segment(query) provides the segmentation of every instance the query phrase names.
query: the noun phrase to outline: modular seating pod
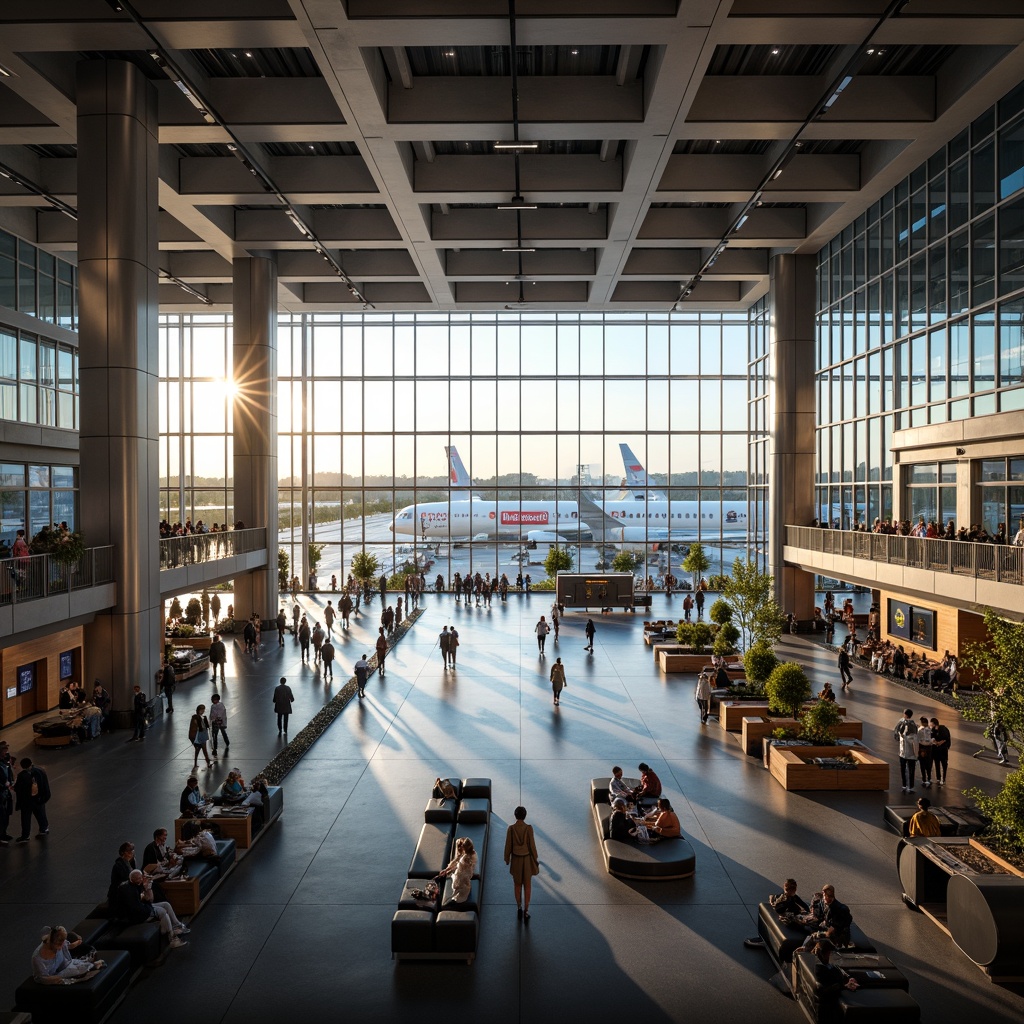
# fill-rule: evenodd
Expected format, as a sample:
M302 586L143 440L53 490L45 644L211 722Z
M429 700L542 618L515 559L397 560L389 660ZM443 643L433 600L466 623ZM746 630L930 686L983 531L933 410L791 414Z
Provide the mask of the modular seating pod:
M457 959L472 963L477 952L491 809L491 779L465 779L454 783L456 800L444 800L436 787L424 810L424 821L392 923L392 958L398 960L424 959L428 960ZM447 878L439 900L429 904L412 896L413 890L422 888L446 866L459 837L471 838L477 853L477 866L467 904L459 910L444 909L452 893L451 879Z

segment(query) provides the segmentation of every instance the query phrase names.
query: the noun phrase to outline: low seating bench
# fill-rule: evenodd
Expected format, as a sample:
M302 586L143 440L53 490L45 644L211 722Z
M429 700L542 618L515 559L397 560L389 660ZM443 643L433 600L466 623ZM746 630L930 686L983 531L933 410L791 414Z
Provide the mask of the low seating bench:
M986 826L986 820L970 807L952 807L932 806L928 809L939 819L941 836L972 836ZM918 809L915 805L889 805L884 809L883 816L884 823L900 836L907 837L909 833L909 822Z
M662 840L651 845L641 845L613 840L608 837L608 827L611 814L607 777L591 780L591 807L607 872L618 877L639 880L671 880L691 877L695 872L695 854L690 843L684 838Z
M411 959L459 959L471 964L476 955L479 935L479 918L483 903L484 878L489 832L491 781L487 779L453 780L457 796L455 800L442 800L440 792L435 788L424 810L424 820L392 922L392 958L399 961ZM468 900L457 910L446 906L452 892L451 878L447 878L439 901L427 903L414 897L413 891L422 888L446 866L452 855L457 840L462 837L471 838L477 853L477 866Z
M763 901L758 908L758 933L765 943L765 947L777 967L782 970L784 965L792 962L794 951L807 939L807 932L802 926L785 924L769 903ZM851 944L849 949L862 953L877 953L875 947L855 923L851 927Z
M23 1013L30 1013L33 1024L99 1024L121 1000L128 990L132 972L132 962L129 953L121 949L104 948L97 951L97 959L102 959L107 965L94 974L70 986L42 984L31 978L21 984L15 994L15 1009Z

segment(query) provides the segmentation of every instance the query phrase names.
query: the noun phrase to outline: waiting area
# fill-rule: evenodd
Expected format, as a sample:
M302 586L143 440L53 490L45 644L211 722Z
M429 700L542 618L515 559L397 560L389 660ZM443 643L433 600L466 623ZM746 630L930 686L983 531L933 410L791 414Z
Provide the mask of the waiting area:
M387 678L371 677L363 701L352 701L287 775L287 810L205 904L185 947L144 972L109 1018L113 1023L158 1019L187 992L192 1018L237 1024L324 1018L325 1007L343 1008L347 1021L478 1019L497 1022L595 1020L801 1022L802 1007L768 983L777 968L762 951L743 948L743 939L758 932L758 905L792 875L807 895L832 882L880 957L896 964L924 1021L1018 1022L1024 1001L1012 988L991 983L929 920L905 907L894 866L900 837L882 819L885 805L899 803L899 769L891 767L888 792L785 792L724 728L703 726L694 697L695 674L662 674L643 642L643 616L602 616L592 654L583 650L585 614L568 613L542 659L532 629L549 598L522 594L486 608L428 594L419 620L389 655ZM149 839L156 818L170 820L192 763L187 715L160 716L143 743L104 742L36 752L50 777L49 837L0 851L2 869L0 954L11 969L0 1007L10 1009L44 925L73 925L90 917L122 838ZM424 807L434 778L489 781L487 819L488 840L478 847L486 906L477 914L473 962L392 959L396 902L426 824ZM270 695L283 674L294 692L293 736L347 683L353 662L371 648L380 608L375 600L344 633L335 629L336 679L326 681L315 665L302 665L297 643L268 636L259 662L229 645L226 681L216 686L229 710L231 757L200 773L202 789L214 792L235 765L248 779L282 751ZM658 772L696 862L690 877L646 880L609 874L595 829L591 784L619 764L632 776L642 761ZM980 729L958 721L948 707L854 664L854 686L842 697L868 745L896 763L892 730L909 699L916 713L943 716L953 734L947 794L979 785L993 790L1004 775L996 762L970 756L984 743ZM529 921L519 919L502 845L520 803L535 831L540 872L533 880ZM800 636L782 638L780 655L802 662L815 685L838 682L835 653ZM178 684L176 708L210 701L210 677L203 674ZM436 639L446 622L457 626L461 640L457 669L444 670ZM0 732L16 753L32 747L31 719ZM681 597L655 594L650 619L678 620ZM548 674L556 656L564 661L567 686L553 708ZM330 593L300 596L306 614L320 618Z

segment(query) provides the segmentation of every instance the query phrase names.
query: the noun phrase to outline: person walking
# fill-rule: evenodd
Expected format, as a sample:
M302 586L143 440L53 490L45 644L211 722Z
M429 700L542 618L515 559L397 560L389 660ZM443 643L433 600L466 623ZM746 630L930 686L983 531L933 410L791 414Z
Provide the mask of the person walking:
M396 628L402 624L403 620L403 598L399 597L396 602L396 606L394 623Z
M543 657L545 650L545 641L550 628L542 614L535 627L535 631L537 639L538 648L540 656Z
M164 666L161 672L159 673L158 686L162 691L166 700L166 707L167 713L173 713L173 695L176 684L176 679L173 666L168 662Z
M278 685L273 692L274 707L277 714L278 735L282 734L282 726L285 736L288 731L288 722L294 697L285 677L281 677Z
M695 602L697 613L697 617L698 621L702 620L705 601L705 594L702 586L699 586L696 592L695 598Z
M560 619L557 601L552 605L551 612L551 624L554 635L554 641L557 645L559 638Z
M327 637L331 637L333 626L336 616L335 610L330 599L324 611L324 617Z
M918 738L918 760L923 788L930 788L932 784L932 739L929 721L925 715L919 719Z
M219 633L215 634L211 644L209 653L212 675L212 680L215 682L217 678L217 670L219 665L220 671L220 676L222 683L224 680L224 668L226 660L226 647Z
M361 700L364 697L366 684L369 673L368 655L364 653L356 662L354 666L354 673L356 678L358 696Z
M281 607L276 620L276 626L278 631L279 647L283 647L285 644L284 638L287 627L287 618L283 607Z
M443 628L439 636L439 645L442 656L444 668L448 669L448 663L451 637L447 623Z
M843 691L847 690L852 682L852 675L849 654L844 644L839 651L837 664L841 677L841 687Z
M325 683L327 679L333 680L333 662L335 658L335 650L330 639L325 637L320 650L320 655L323 666Z
M339 607L341 614L343 626L347 631L350 625L349 621L353 608L352 598L346 592L342 597L339 603Z
M139 684L134 684L133 689L133 705L132 709L134 730L132 738L128 742L144 741L147 727L147 710L149 701L148 696L143 693Z
M318 622L314 622L314 627L311 633L310 639L314 654L313 663L318 665L320 661L320 652L325 636L324 630Z
M685 619L686 623L691 621L691 615L694 604L693 599L688 592L684 599L683 606Z
M214 626L216 626L220 613L221 601L219 596L215 591L210 600Z
M913 710L908 708L904 712L904 716L894 728L893 734L898 743L902 792L914 792L915 772L918 754L918 727L913 717Z
M207 589L204 588L201 593L201 605L204 627L209 625L211 606L211 599Z
M560 657L558 657L555 664L552 666L549 678L552 685L553 699L554 706L560 706L560 695L562 690L567 684L565 678L565 671Z
M588 642L584 649L592 653L596 629L592 619L588 618L585 628L585 633Z
M38 827L37 838L44 838L50 833L45 804L49 801L51 794L48 778L44 769L33 764L30 758L25 757L20 760L21 770L14 782L14 791L17 802L17 809L21 815L21 833L16 842L20 844L29 842L32 818L35 817Z
M5 741L0 741L0 846L8 846L13 839L8 830L9 824L14 812L14 791L15 775L13 758L9 751L9 744Z
M937 718L933 717L930 720L930 728L932 743L932 761L936 786L941 786L945 785L948 768L948 760L951 741L951 735L949 729L940 723Z
M293 604L292 613L292 630L293 636L297 643L298 635L299 623L301 612L301 608L297 602Z
M515 822L507 827L504 851L504 861L508 865L513 880L518 919L528 921L530 918L529 907L531 898L532 878L539 873L539 858L532 826L526 823L527 811L524 806L517 806L514 812Z
M300 647L301 657L301 661L308 663L309 657L310 635L310 630L307 619L303 616L298 629L298 636Z
M375 647L377 658L379 674L381 678L385 678L385 661L388 651L388 646L384 628L381 625Z
M453 670L456 666L456 662L457 650L460 644L459 633L455 627L451 627L450 631L449 650L449 658L450 666Z
M702 671L698 676L695 693L695 699L698 706L702 725L706 724L709 716L711 692L711 678L708 672Z
M205 713L206 706L200 703L190 721L189 732L189 737L194 749L194 760L193 773L198 769L198 758L201 751L205 759L207 769L212 768L212 764L207 747L210 733L210 725L209 720Z
M218 759L218 734L223 735L225 756L227 756L230 743L226 729L227 721L227 712L219 694L215 692L211 697L211 703L209 718L212 734L212 755L214 759Z

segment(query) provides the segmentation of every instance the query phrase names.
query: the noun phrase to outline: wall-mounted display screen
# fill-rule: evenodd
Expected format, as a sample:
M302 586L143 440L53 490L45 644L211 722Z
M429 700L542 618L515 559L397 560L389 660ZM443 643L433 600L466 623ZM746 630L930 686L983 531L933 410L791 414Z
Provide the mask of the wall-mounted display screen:
M905 602L889 599L888 630L892 636L901 638L932 650L936 650L936 612L932 609L915 606Z
M73 672L73 651L61 652L60 659L60 680L71 679Z
M35 664L18 667L17 671L18 689L18 694L26 694L33 690L35 683Z

